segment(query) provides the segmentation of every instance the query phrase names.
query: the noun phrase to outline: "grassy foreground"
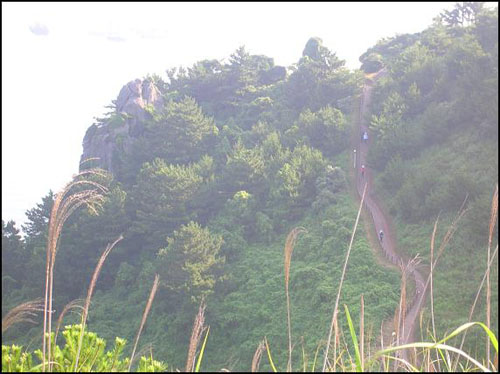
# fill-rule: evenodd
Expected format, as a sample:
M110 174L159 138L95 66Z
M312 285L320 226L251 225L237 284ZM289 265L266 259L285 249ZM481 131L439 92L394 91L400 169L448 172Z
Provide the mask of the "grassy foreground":
M489 314L486 323L469 321L438 340L432 328L424 328L423 316L421 316L421 331L427 331L427 341L403 345L396 345L400 333L397 328L391 341L384 341L384 334L365 330L364 297L360 293L359 329L349 311L349 307L341 302L342 289L345 278L349 276L347 267L353 246L364 196L363 196L342 267L342 273L326 341L320 341L313 352L291 343L291 339L294 319L291 315L289 286L293 249L298 236L306 231L302 228L295 228L289 233L284 249L284 264L288 339L288 359L286 363L273 361L272 345L264 335L248 365L252 371L258 371L261 363L274 371L393 371L496 371L498 366L498 343L495 335L489 328ZM44 336L42 348L30 353L15 345L9 346L2 345L2 371L162 371L168 370L168 364L154 360L153 351L135 353L138 342L156 293L159 279L155 278L135 340L131 357L123 358L122 353L126 343L124 339L116 338L114 348L105 352L106 342L94 333L86 330L87 315L94 287L104 262L116 243L121 240L121 236L107 246L94 271L85 301L76 301L67 305L59 316L54 333L52 326L51 300L53 279L53 270L59 236L65 221L78 206L85 204L91 207L99 204L107 189L87 176L102 176L102 171L93 169L81 173L58 194L51 215L47 250L46 299L24 303L7 314L2 321L2 333L17 323L30 320L36 311L44 311ZM205 349L209 343L210 326L205 326L205 304L203 300L193 325L187 353L185 371L201 371ZM487 256L489 265L479 287L477 295L481 294L483 286L487 295L491 294L489 271L497 255L498 245L492 251L491 240L497 217L498 186L492 200ZM472 328L481 330L485 333L486 357L476 357L462 349L467 332ZM71 309L79 309L81 313L81 324L67 325L62 333L65 342L63 346L57 345L57 339L64 315ZM434 232L431 239L431 248L438 247L431 268L435 268L440 256L454 232L452 224L439 246L435 242ZM343 330L338 318L341 308L348 328ZM432 270L427 281L430 288L432 306ZM403 297L406 293L403 286L400 305L407 304ZM431 307L430 319L434 325L434 312ZM300 360L293 360L298 350ZM476 305L475 301L471 308L470 317ZM489 310L490 298L486 298Z

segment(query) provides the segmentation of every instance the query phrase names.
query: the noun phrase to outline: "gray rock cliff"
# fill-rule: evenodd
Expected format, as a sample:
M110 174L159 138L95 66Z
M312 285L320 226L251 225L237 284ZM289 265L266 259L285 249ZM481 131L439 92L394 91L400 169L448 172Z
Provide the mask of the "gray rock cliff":
M150 105L157 109L161 108L165 102L159 91L152 81L136 79L125 85L120 91L117 99L115 102L115 112L102 123L95 123L88 128L83 140L83 152L80 161L81 162L90 158L99 158L91 164L100 167L114 173L113 154L117 147L121 147L126 152L137 137L141 134L144 129L144 122L150 118L151 116L145 108Z

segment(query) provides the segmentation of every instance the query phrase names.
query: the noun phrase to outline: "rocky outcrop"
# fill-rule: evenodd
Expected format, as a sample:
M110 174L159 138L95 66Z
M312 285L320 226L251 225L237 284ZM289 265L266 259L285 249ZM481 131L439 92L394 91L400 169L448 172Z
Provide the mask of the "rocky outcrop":
M140 136L144 129L144 122L152 116L146 109L148 106L152 106L156 109L162 108L164 100L158 89L151 80L143 80L137 79L125 85L120 91L117 99L115 102L115 112L102 123L94 123L86 132L83 142L83 152L81 158L81 162L90 158L99 158L91 164L100 167L114 173L113 154L117 147L121 147L126 152L137 137Z

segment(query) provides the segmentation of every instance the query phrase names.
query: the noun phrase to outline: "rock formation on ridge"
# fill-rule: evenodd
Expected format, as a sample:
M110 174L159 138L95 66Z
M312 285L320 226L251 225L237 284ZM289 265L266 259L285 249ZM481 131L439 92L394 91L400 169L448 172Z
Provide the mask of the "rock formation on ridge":
M121 146L125 152L129 149L135 138L139 136L144 129L144 121L148 120L151 116L147 109L148 106L152 106L156 109L162 108L164 100L160 92L151 80L147 79L143 80L137 79L125 85L120 91L115 103L115 112L102 123L95 123L89 127L83 140L83 151L80 162L92 158L99 158L92 165L101 167L113 173L114 171L113 154L117 146Z

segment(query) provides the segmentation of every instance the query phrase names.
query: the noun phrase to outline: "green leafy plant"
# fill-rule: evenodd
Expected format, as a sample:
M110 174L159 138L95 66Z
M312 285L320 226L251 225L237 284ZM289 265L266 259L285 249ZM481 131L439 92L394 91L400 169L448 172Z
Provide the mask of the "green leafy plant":
M80 363L78 367L78 372L112 372L119 371L124 372L129 371L129 358L122 358L123 353L127 340L116 337L114 346L111 349L106 351L106 342L95 333L86 330L83 335L80 357ZM78 346L81 334L82 326L80 325L67 325L62 333L65 341L63 348L56 345L52 346L53 358L52 372L69 372L73 371L75 366ZM8 346L2 345L2 372L9 372L36 371L41 371L43 364L35 364L31 353L23 352L21 347L16 345ZM167 364L156 360L151 357L141 356L138 368L138 372L163 371L167 369ZM37 358L42 362L43 356L43 352L39 349L34 352Z

